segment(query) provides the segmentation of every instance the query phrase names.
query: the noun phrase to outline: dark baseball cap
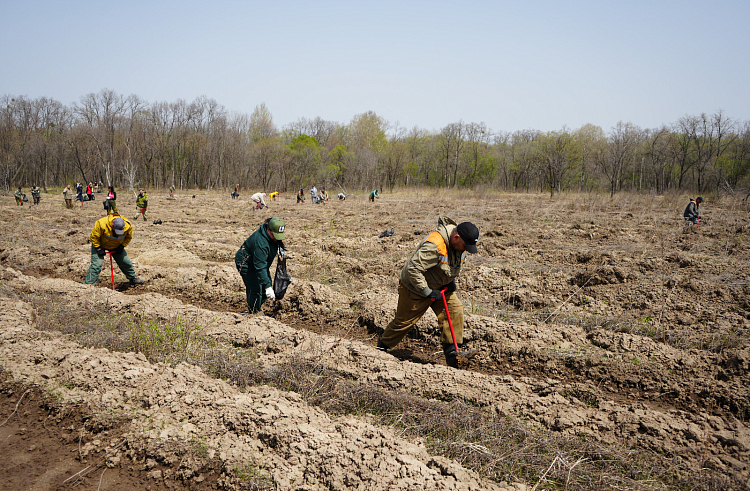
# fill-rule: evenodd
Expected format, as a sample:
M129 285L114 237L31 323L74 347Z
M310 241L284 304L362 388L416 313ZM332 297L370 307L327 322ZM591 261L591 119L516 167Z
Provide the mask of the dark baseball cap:
M462 222L457 226L456 230L459 235L463 240L465 244L467 252L474 254L477 253L477 249L476 245L478 241L479 234L479 230L473 223L469 222Z

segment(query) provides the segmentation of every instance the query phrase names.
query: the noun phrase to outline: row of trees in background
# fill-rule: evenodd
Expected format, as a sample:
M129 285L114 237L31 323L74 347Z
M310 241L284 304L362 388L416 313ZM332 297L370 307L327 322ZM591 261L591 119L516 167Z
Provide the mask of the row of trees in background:
M607 132L590 124L574 130L494 132L483 123L453 122L438 131L397 126L372 112L356 115L347 123L304 118L278 129L266 104L258 105L251 115L232 113L212 99L201 97L190 103L185 101L149 103L135 95L126 97L107 89L81 97L80 102L67 106L52 99L2 96L0 114L0 169L5 190L34 183L46 187L81 181L99 181L121 188L135 186L222 189L239 184L245 189L289 191L315 184L334 190L350 191L415 186L560 192L605 190L612 194L621 190L661 193L668 190L734 192L750 188L750 122L733 121L721 112L682 117L678 121L652 130L621 122Z

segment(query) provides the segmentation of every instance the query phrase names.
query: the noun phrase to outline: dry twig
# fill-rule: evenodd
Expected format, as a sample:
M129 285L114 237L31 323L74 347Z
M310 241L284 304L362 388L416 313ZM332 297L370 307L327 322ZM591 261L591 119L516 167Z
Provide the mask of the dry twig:
M20 403L23 398L31 389L27 389L21 396L16 404L14 411L10 414L2 424L0 424L0 427L4 426L8 421L17 411Z

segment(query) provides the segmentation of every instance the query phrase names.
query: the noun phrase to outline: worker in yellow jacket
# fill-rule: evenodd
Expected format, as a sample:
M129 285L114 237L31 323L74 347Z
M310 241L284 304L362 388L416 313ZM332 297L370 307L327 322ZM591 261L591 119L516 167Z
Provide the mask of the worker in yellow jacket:
M133 235L133 228L129 221L116 213L114 213L97 220L90 235L91 249L91 264L88 270L84 284L96 284L101 270L104 257L108 253L112 254L112 258L116 261L120 269L129 280L131 285L143 284L144 280L137 278L131 261L124 248L131 242Z

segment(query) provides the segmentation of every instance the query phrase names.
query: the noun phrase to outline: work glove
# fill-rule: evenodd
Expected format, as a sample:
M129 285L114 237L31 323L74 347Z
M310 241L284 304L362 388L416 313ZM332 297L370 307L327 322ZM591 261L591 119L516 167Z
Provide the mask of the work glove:
M115 249L115 253L120 254L122 254L124 250L124 246L121 244Z
M101 248L97 248L96 251L99 258L103 258L104 257L106 253L105 249Z
M265 294L267 298L273 300L276 298L275 295L273 288L269 287L265 290Z
M456 291L456 286L455 279L450 282L450 283L446 285L446 293L450 293Z
M433 301L440 300L442 300L443 296L442 292L439 290L432 290L428 298L429 298Z

